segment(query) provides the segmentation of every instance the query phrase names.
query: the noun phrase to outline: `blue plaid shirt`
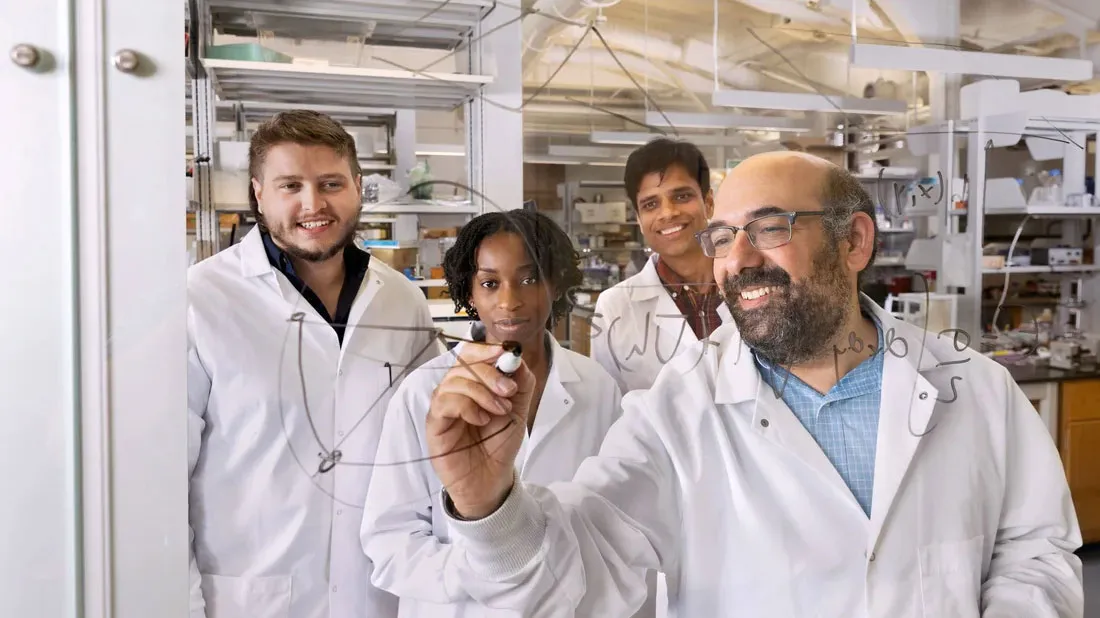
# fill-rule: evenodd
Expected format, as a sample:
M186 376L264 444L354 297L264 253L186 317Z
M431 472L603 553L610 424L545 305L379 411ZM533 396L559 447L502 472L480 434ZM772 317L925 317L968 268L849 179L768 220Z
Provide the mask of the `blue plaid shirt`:
M883 367L883 331L876 318L872 317L878 333L876 353L848 373L827 393L823 395L783 368L774 366L754 354L756 365L763 379L775 390L823 450L868 516L870 512L872 497Z

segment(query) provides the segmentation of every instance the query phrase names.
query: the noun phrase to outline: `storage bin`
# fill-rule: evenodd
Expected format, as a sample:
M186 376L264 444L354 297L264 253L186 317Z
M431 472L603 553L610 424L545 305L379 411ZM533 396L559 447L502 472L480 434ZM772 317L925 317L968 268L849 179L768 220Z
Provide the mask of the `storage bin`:
M278 52L255 43L242 43L211 46L206 47L206 58L244 61L289 63L293 60L291 56Z

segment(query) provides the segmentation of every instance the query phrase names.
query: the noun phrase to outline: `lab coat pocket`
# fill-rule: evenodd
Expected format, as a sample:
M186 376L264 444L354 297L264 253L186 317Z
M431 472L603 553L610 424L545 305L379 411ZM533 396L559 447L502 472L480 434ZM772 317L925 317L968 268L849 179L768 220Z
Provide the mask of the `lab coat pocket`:
M980 535L967 540L942 542L921 546L919 550L921 595L925 618L978 618L980 613L982 554L984 546L984 536Z
M202 575L202 590L206 606L206 618L289 618L292 589L290 576L236 577L213 575Z

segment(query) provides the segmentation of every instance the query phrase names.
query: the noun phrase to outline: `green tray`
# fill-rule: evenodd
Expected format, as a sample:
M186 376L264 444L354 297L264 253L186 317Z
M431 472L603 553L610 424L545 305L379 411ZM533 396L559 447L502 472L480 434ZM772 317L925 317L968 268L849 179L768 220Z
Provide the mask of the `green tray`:
M292 57L254 43L245 43L241 44L229 44L206 47L206 58L246 61L291 63L293 59Z

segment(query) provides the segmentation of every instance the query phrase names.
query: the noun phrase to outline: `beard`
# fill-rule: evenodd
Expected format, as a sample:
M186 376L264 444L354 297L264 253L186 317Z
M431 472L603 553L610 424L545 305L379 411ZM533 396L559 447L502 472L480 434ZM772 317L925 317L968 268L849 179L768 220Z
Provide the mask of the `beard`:
M288 256L297 259L308 262L323 262L339 254L354 241L357 228L358 216L342 222L338 220L332 225L337 226L339 234L336 241L329 246L318 248L306 248L293 243L293 230L297 228L297 223L275 225L268 224L268 231L272 237Z
M793 366L824 357L831 352L829 346L847 321L851 299L850 283L836 250L827 244L814 257L812 274L806 281L792 283L789 274L779 267L747 270L736 276L727 277L723 284L724 299L745 343L758 354L777 365ZM768 302L762 307L745 310L739 304L741 289L756 286L773 286Z

